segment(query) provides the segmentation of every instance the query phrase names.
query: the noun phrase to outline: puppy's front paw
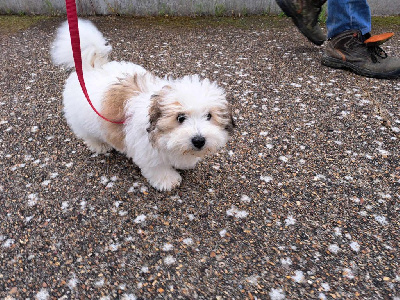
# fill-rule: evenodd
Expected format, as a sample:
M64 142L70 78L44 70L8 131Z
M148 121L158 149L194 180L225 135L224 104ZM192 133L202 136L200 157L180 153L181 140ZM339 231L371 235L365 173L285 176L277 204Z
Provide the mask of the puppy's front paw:
M102 154L106 153L112 149L112 147L106 143L91 139L85 139L84 141L88 148L93 152L98 154Z
M151 168L153 169L142 170L142 173L153 187L160 191L169 191L176 187L180 185L182 179L179 173L175 170L171 168Z

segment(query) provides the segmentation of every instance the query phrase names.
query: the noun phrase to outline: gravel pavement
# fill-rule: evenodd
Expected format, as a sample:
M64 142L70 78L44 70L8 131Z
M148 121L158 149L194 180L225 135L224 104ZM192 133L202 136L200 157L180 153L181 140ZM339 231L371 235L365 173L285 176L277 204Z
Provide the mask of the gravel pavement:
M312 45L299 33L288 18L270 17L175 19L155 18L91 17L113 46L112 59L134 61L159 76L170 75L175 77L197 73L216 81L224 86L231 101L237 128L228 145L217 154L203 161L193 170L183 171L182 186L170 192L158 192L149 185L132 162L117 152L94 156L72 133L63 118L61 95L67 73L52 65L49 58L49 47L57 27L64 19L57 17L40 19L31 26L15 32L1 31L0 42L0 299L299 299L400 299L400 157L400 80L380 80L365 78L340 70L335 70L319 65L323 48ZM394 31L398 34L385 44L388 55L400 55L400 28L398 24L377 26L374 32Z

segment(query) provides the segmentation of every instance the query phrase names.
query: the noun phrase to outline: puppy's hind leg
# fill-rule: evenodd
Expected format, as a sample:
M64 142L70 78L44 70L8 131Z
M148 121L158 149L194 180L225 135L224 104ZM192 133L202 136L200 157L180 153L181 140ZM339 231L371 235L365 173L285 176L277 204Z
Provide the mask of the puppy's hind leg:
M180 185L182 179L179 173L174 169L170 166L161 166L159 165L155 167L147 167L141 168L142 175L145 177L154 188L160 191L169 191L176 187Z
M108 144L98 139L92 138L84 138L84 142L89 149L93 152L97 153L98 154L102 154L112 150L112 147Z

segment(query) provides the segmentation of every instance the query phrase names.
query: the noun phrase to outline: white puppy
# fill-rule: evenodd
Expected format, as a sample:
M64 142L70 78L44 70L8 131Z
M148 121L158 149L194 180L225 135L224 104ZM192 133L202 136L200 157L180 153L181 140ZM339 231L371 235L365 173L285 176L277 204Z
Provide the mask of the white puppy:
M182 176L175 170L193 168L199 160L208 154L214 153L226 144L234 126L229 103L227 102L224 90L206 79L202 80L196 75L188 76L175 80L168 78L162 79L155 76L140 66L127 62L108 61L108 55L111 50L104 37L90 21L79 20L84 77L88 93L94 106L105 117L113 121L125 120L122 125L108 122L97 116L88 103L81 89L76 73L72 72L66 82L63 94L64 111L67 122L77 136L82 139L91 150L97 153L103 153L113 148L125 154L132 159L153 187L159 190L170 190L180 184ZM51 49L51 53L54 64L70 68L74 68L68 25L65 21L59 28Z

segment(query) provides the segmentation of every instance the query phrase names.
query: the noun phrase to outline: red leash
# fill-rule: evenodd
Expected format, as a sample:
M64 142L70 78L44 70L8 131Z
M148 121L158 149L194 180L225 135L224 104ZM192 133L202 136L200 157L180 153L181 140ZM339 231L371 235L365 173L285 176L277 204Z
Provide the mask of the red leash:
M71 43L75 65L76 72L83 92L88 102L95 113L103 119L109 122L116 124L123 124L125 121L113 121L108 119L103 116L96 110L91 101L88 94L83 77L82 62L80 43L80 39L78 25L78 20L75 0L66 0L66 8L70 34L71 39Z

